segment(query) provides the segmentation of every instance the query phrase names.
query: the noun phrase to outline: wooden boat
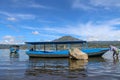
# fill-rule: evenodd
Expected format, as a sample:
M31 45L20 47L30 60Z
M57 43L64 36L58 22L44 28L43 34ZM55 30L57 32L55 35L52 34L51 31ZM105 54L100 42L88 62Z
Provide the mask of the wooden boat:
M27 51L26 50L26 54L30 57L46 57L50 58L57 57L69 57L69 52L70 54L69 50L71 46L69 45L72 44L85 44L85 46L87 42L85 41L65 41L63 42L26 42L26 44L30 45L28 46L32 45L34 48L33 50L33 48ZM89 57L101 56L109 49L107 48L82 48L81 51L82 51L87 54L88 54ZM68 45L68 49L64 50L58 50L57 48L58 44L67 44ZM53 51L49 50L46 50L46 45L47 45L50 44L54 45L55 49L56 50L51 50ZM43 45L43 50L37 50L36 47L38 45Z
M86 49L82 49L83 52L87 53L89 57L96 57L101 56L110 49L108 48L88 48Z
M13 45L11 46L10 47L10 53L18 53L19 49L19 46L17 45Z
M48 58L55 57L62 57L60 58L65 57L69 57L69 50L58 50L56 51L27 51L26 54L30 56L28 57L50 57Z
M50 57L48 58L55 57L69 57L69 50L60 50L58 51L44 51L46 52L42 51L26 51L26 54L30 56L28 57ZM85 49L81 50L86 53L86 55L87 53L89 57L96 57L101 56L107 51L109 50L107 49L101 49L103 48L99 49L93 49L95 48L91 49L87 49L83 50ZM100 50L98 52L94 51L96 50ZM89 51L90 51L90 52L89 53Z

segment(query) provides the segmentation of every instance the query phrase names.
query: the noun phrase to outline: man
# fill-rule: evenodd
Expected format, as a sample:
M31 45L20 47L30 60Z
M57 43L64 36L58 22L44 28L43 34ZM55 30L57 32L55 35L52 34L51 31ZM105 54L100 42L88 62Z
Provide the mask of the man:
M110 50L113 51L113 58L116 54L117 58L119 54L119 49L117 47L110 45Z

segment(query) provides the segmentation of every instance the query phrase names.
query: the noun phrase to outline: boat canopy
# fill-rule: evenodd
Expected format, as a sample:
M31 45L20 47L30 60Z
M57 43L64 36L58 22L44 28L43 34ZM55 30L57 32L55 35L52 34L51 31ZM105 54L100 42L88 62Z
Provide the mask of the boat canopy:
M52 41L50 42L24 42L27 44L37 45L44 44L77 44L82 43L80 44L87 43L86 41L64 41L58 42Z

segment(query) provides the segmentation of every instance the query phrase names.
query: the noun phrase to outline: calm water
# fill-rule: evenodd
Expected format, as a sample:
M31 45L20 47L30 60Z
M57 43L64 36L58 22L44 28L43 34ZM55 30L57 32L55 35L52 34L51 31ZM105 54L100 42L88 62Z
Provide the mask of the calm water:
M119 59L113 59L111 53L106 53L103 57L105 58L99 58L101 57L95 58L89 58L89 60L71 60L67 58L53 58L55 59L38 58L36 59L32 58L28 59L30 58L24 53L26 52L21 50L18 55L13 54L10 56L9 50L0 50L0 80L120 80L120 64Z

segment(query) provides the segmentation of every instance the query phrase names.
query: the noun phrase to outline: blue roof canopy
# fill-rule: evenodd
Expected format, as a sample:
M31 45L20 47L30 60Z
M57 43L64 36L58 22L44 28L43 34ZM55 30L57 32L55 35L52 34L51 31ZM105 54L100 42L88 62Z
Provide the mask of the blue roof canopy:
M66 41L56 42L50 41L52 42L24 42L27 44L37 45L44 44L77 44L82 43L80 44L87 43L86 41Z

